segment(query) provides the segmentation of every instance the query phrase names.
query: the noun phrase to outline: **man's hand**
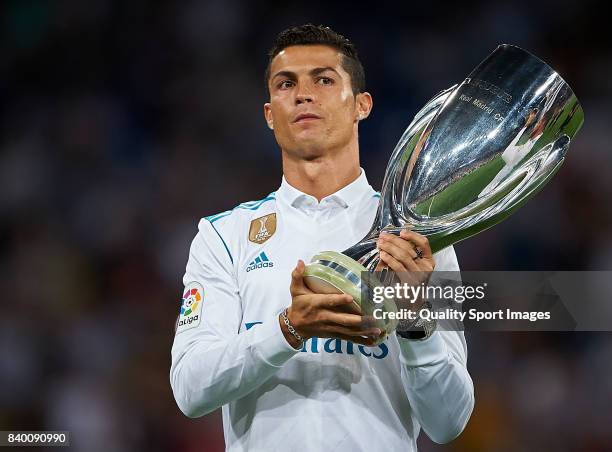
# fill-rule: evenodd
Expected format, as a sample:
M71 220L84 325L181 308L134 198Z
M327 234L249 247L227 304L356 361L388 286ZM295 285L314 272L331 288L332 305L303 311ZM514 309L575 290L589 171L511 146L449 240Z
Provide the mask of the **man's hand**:
M375 271L381 271L385 266L397 273L402 282L415 285L426 283L435 267L435 261L427 238L424 236L406 228L401 231L399 236L390 233L382 232L378 240L377 244L380 254L380 261Z
M379 250L380 258L376 271L381 271L386 267L395 272L402 283L417 286L428 282L435 265L435 261L427 238L407 228L401 231L399 236L385 232L381 233L377 245ZM426 302L420 298L413 300L395 300L398 308L418 311Z
M353 303L353 299L350 295L342 294L316 294L305 285L303 278L305 267L304 261L300 260L293 271L290 289L292 298L292 304L288 309L287 316L290 323L304 340L315 336L322 337L338 338L369 346L373 345L381 334L381 330L372 326L368 319L361 315L341 312L342 309ZM279 316L280 325L286 339L294 348L299 346L299 342L288 330L286 326Z

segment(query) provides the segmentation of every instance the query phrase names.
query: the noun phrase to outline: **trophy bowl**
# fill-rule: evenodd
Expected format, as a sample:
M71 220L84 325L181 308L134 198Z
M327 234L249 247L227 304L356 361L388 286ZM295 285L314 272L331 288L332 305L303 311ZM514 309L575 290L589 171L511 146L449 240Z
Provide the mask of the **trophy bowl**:
M382 230L397 234L407 225L428 238L433 253L491 227L509 216L538 192L560 168L572 140L584 122L584 113L572 89L551 67L530 53L516 46L504 44L499 46L471 72L463 82L437 94L416 115L401 137L392 154L386 170L377 212L372 228L361 241L343 252L326 251L313 256L305 271L305 282L313 291L321 293L348 293L354 298L353 313L369 314L377 306L388 311L396 309L394 300L387 300L375 307L368 295L376 284L389 284L394 276L384 272L378 279L372 275L364 278L366 272L373 273L380 261L376 243ZM396 328L397 321L383 320L377 322L388 334Z

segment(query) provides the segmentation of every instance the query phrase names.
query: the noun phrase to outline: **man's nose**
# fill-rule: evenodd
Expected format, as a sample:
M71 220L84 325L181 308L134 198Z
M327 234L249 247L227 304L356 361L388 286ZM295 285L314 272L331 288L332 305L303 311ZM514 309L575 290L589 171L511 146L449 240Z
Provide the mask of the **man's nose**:
M304 103L309 103L314 101L314 96L312 92L306 87L305 87L303 83L302 85L298 87L298 90L296 94L296 98L295 100L297 105Z

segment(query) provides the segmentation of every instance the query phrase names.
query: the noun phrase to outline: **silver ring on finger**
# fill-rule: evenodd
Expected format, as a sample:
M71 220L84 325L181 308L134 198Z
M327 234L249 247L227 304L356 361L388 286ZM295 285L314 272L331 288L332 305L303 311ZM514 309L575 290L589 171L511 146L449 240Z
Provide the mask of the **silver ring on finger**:
M413 260L415 260L423 258L424 254L423 250L417 247L415 247L416 257L413 258Z

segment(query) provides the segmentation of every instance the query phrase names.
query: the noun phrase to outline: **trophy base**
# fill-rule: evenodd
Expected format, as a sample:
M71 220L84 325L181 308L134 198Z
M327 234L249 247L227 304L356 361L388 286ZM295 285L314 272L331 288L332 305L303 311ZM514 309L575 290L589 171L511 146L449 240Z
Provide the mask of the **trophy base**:
M380 303L374 303L371 296L363 298L364 294L373 294L373 288L379 284L374 275L358 262L341 253L333 251L325 251L315 255L306 266L304 277L305 284L314 292L328 294L339 294L344 293L350 295L353 299L353 303L346 308L346 312L367 316L373 316L376 309L379 314L386 312L397 312L394 299L386 298ZM394 331L398 323L396 319L380 318L375 320L375 325L382 330L381 338L377 343L382 342L387 335ZM367 281L362 278L362 273L368 273Z

